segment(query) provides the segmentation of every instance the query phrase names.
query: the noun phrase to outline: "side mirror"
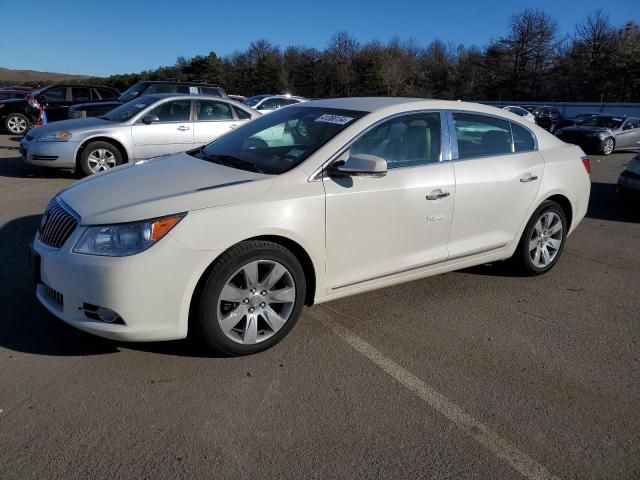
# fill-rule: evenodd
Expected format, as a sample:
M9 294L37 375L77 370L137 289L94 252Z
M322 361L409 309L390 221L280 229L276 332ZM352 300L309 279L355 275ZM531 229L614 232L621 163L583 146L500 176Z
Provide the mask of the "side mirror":
M147 115L142 118L142 122L145 124L149 125L160 121L159 117L156 115L150 114L152 115Z
M357 176L382 177L386 175L387 171L387 161L380 157L367 154L358 154L354 155L350 155L344 163L340 162L333 167L330 173L339 176Z

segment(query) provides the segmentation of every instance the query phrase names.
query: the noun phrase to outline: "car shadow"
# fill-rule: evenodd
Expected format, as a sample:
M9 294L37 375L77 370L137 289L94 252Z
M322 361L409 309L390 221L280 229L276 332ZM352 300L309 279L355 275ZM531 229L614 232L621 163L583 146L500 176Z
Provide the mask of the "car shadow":
M616 184L594 182L591 186L591 192L588 210L586 216L588 218L629 223L640 223L640 210L638 200L626 199L618 194Z
M131 349L167 355L193 357L209 357L213 358L222 356L209 351L192 339L168 342L140 343L116 342L91 335L78 330L64 323L41 306L35 296L35 288L28 263L28 247L40 223L41 215L32 215L18 218L0 226L0 284L4 286L0 291L0 346L11 351L54 356L75 356L98 355L117 353L122 349Z
M0 177L15 178L61 178L76 179L78 178L73 170L68 170L35 166L25 162L22 157L8 157L4 158L0 157ZM14 147L0 147L0 150L5 149L11 149Z

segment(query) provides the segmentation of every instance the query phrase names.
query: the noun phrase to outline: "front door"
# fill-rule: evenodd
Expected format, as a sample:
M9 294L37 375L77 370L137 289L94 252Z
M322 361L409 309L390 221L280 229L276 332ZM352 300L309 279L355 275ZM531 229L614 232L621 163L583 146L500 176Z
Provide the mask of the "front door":
M441 133L440 114L435 112L409 114L391 119L374 128L354 142L340 158L351 155L366 154L378 156L387 160L388 173L382 178L362 177L334 178L326 175L323 180L326 194L326 227L327 275L330 293L382 279L389 276L405 274L448 259L447 243L455 194L455 182L451 161L441 161Z
M640 119L634 118L628 118L622 126L622 130L616 135L616 149L636 148L640 147Z
M193 123L191 119L191 100L171 100L161 104L145 115L146 117L156 115L158 120L153 123L147 125L140 120L132 126L132 136L135 159L143 159L161 155L181 152L191 149L193 145Z
M517 240L516 236L529 210L541 184L544 166L542 157L536 148L536 142L530 131L516 123L486 115L466 113L453 113L459 158L453 162L456 181L456 198L449 244L449 256L457 258L501 248Z

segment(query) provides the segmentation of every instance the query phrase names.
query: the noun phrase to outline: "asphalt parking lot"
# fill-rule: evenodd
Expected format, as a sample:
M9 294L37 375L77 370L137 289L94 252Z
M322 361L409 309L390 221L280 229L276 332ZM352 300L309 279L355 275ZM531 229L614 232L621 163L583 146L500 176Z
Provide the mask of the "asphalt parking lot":
M36 303L27 265L27 247L49 198L74 180L73 174L29 166L19 159L17 138L0 134L0 471L0 479L173 478L408 478L461 479L572 478L633 479L640 475L640 209L621 202L614 193L617 176L632 154L621 153L606 157L592 156L592 196L588 216L570 238L562 259L549 274L536 278L516 278L498 264L438 276L309 308L289 337L275 348L253 357L215 358L186 341L154 344L115 343L81 333L57 320Z

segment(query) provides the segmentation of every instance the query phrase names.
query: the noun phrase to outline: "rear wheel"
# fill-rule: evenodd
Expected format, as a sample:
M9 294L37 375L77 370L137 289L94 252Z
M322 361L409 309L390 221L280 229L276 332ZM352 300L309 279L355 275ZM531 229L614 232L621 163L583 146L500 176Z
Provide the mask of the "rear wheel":
M29 120L25 115L18 113L13 113L8 115L5 119L5 128L9 133L17 135L21 135L25 133L28 129L30 124Z
M524 231L517 249L512 259L519 270L526 275L540 275L547 272L556 264L562 253L566 239L567 227L566 216L560 205L552 201L545 201L531 217Z
M98 141L91 143L85 147L81 154L78 165L80 173L87 176L116 167L122 163L122 154L115 146L107 142Z
M614 150L615 146L615 142L613 138L609 137L604 140L602 148L602 154L606 156L611 154Z
M306 286L304 272L298 260L290 251L278 244L265 241L245 241L231 248L220 257L209 272L201 289L194 314L193 325L199 338L210 348L231 355L246 355L266 350L283 339L293 327L299 316L304 303Z

